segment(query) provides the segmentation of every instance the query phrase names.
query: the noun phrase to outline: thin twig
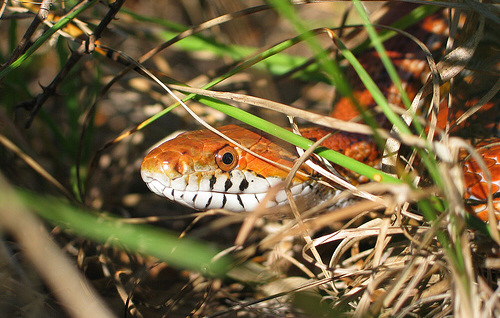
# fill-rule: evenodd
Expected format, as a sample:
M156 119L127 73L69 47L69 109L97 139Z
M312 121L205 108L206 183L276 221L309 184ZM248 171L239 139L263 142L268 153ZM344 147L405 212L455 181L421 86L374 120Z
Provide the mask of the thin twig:
M27 103L22 106L25 108L31 109L28 119L25 126L29 128L32 122L41 108L48 99L55 94L56 94L57 88L62 82L73 68L79 61L84 54L90 53L89 48L94 46L94 42L100 38L102 33L110 22L111 22L123 4L125 0L117 0L109 6L110 8L105 16L95 30L93 34L89 36L87 40L81 44L81 45L77 50L73 51L71 55L66 62L64 66L51 83L46 87L44 87L43 92Z
M4 69L8 66L12 64L27 48L32 42L30 41L37 28L40 26L47 17L51 6L52 0L43 0L40 5L39 10L28 28L25 33L23 37L19 42L16 48L15 48L8 61L0 67L0 71ZM5 8L6 0L2 6L2 15Z

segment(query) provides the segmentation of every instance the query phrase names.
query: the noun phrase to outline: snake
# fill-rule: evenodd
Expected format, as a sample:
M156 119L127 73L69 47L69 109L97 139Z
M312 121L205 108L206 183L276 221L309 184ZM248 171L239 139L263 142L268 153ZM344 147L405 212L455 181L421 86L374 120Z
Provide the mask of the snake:
M197 210L226 209L235 212L252 211L262 202L271 188L284 182L297 158L298 154L264 132L237 125L225 125L217 130L246 148L278 164L274 165L258 157L207 129L186 132L154 148L144 159L141 166L141 176L151 191L163 197ZM322 145L369 165L375 167L380 165L380 154L374 142L364 135L351 133L336 133L327 138ZM483 220L487 219L487 204L488 192L487 177L475 158L469 158L463 162L463 170L465 189L464 197L469 203L470 208ZM290 190L295 197L314 202L319 193L325 192L321 183L311 167L303 164L291 181ZM492 191L495 209L500 212L500 138L488 140L488 146L481 144L478 152L487 166L492 178ZM300 130L301 135L312 140L316 140L329 133L329 128L306 128ZM288 200L284 189L280 189L272 199L266 202L266 208L285 204ZM343 175L353 184L365 182L362 177L344 171Z
M279 165L271 164L208 130L199 130L184 133L171 140L167 141L155 148L144 158L141 168L141 174L144 181L153 192L169 199L199 210L222 208L237 212L242 211L250 211L257 207L272 187L284 182L299 155L289 147L261 131L254 131L249 128L236 125L227 125L217 129L223 134L253 152L264 157ZM342 153L375 167L380 161L375 145L368 137L358 134L343 134L335 134L323 141L324 146ZM317 193L318 181L313 175L312 169L303 164L292 180L290 189L293 195L300 196ZM328 129L308 128L300 131L303 137L316 140L328 134ZM285 190L280 190L273 199L267 203L267 207L284 204L287 200Z
M288 200L284 189L278 190L270 199L265 197L274 187L284 182L299 156L294 148L262 131L232 124L217 128L220 132L238 144L230 142L207 129L186 132L157 146L146 155L141 166L141 177L150 190L156 194L197 210L224 209L236 212L251 211L263 204L267 208L286 204ZM487 200L490 193L493 197L493 207L500 220L500 138L494 137L485 142L477 144L477 151L489 170L485 172L475 158L462 156L463 177L465 190L463 194L467 210L483 220L488 220ZM382 154L373 140L368 136L354 133L336 132L325 139L322 145L373 167L380 167ZM386 48L401 76L407 82L406 91L413 97L418 90L419 79L423 78L423 55L419 57L416 49L398 39L386 43ZM294 197L314 205L328 197L338 193L338 189L326 190L321 178L310 166L302 165L292 179L289 188ZM359 59L375 76L375 80L392 104L401 104L396 97L394 85L383 72L383 68L371 49ZM345 120L351 120L360 114L350 99L341 97L330 116ZM416 32L434 36L445 29L437 27L444 22L439 13L428 17L415 27ZM331 129L320 127L300 128L300 135L315 142L330 133ZM363 85L355 85L354 96L364 108L373 108L374 101ZM355 186L369 180L339 166L334 166L340 175ZM277 164L272 164L252 154L256 153ZM491 192L488 186L488 173L491 177ZM494 115L498 109L497 105L492 107Z

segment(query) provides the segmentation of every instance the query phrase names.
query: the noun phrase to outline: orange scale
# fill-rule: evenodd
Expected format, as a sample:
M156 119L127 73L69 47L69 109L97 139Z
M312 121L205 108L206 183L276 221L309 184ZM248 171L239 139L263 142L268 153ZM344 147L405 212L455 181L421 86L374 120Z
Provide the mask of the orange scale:
M493 181L497 181L500 180L500 164L497 164L489 168L490 174L491 172L492 179Z
M475 210L474 211L475 213L478 218L485 222L488 221L489 217L488 211L486 210L479 212ZM484 206L486 206L485 204ZM497 217L498 219L498 216Z
M469 172L464 172L463 177L464 175L464 182L467 188L481 181L481 176L475 173Z
M273 166L268 166L264 164L262 164L264 161L258 158L251 155L249 155L247 159L246 157L246 168L262 175L263 171L270 169Z
M487 185L486 184L478 183L469 188L469 192L474 196L479 199L484 199L488 196L486 194L487 188L483 186Z
M497 160L497 162L500 162L500 145L498 145L489 149L488 150L487 157L492 158Z
M484 160L488 168L494 167L494 166L499 164L499 163L498 159L494 158L493 158L487 154L481 154L484 156Z
M489 213L487 208L487 204L478 204L471 207L470 207L473 213L479 218L483 221L485 221L485 222L489 220ZM493 201L493 206L495 213L496 219L500 221L500 201L499 203L497 199L497 202Z
M464 186L466 190L464 194L464 199L469 199L471 196L471 191L472 187L480 182L481 178L478 174L473 173L469 172L465 172L463 173L464 179Z
M472 211L478 214L485 211L487 212L487 204L485 203L478 203L480 204L471 205L471 209L474 210Z
M194 172L194 163L191 155L183 154L177 157L177 162L174 167L176 171L184 175Z
M488 184L485 182L480 182L471 187L470 190L471 194L475 196L479 199L482 200L486 200L487 198L488 188ZM499 191L500 187L496 184L492 184L492 189L491 193L493 194Z
M474 172L479 173L482 171L481 166L476 162L477 161L473 159L469 161L468 164L470 171ZM491 167L498 163L497 162L495 159L487 158L483 158L484 161L487 167Z
M246 169L248 162L247 164L247 159L244 157L242 155L239 159L238 164L238 169Z

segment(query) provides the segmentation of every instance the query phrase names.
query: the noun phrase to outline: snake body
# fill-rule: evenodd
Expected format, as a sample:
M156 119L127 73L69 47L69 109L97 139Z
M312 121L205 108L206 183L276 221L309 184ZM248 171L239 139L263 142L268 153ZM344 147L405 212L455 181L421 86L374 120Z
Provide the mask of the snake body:
M141 173L143 180L154 193L197 210L222 208L237 212L244 211L251 211L257 207L272 187L284 181L298 156L290 149L284 147L263 132L255 131L235 125L226 125L217 130L249 149L281 165L281 167L269 163L255 156L208 130L199 130L184 133L173 139L165 142L151 151L142 162ZM381 157L375 146L368 138L357 134L338 133L328 137L322 145L347 155L372 166L378 165ZM468 200L470 209L483 219L487 219L486 205L488 194L487 178L475 159L467 159L463 165L465 186L466 190L464 198ZM489 140L490 148L481 143L478 151L487 165L493 180L492 189L494 208L500 212L500 138ZM303 165L292 180L290 191L296 197L305 197L314 202L319 193L324 193L311 168ZM301 129L302 134L307 138L318 139L328 133L327 129L317 128ZM267 207L284 204L288 201L284 190L280 190L271 201L267 201ZM352 183L354 176L350 175L349 178Z
M486 165L491 178L491 191L488 190L488 178L478 162L472 158L464 161L463 169L465 190L464 198L470 203L466 206L482 220L488 220L488 208L487 204L488 194L490 192L493 198L492 203L498 219L500 219L500 138L494 138L484 141L476 145L478 147L477 151Z

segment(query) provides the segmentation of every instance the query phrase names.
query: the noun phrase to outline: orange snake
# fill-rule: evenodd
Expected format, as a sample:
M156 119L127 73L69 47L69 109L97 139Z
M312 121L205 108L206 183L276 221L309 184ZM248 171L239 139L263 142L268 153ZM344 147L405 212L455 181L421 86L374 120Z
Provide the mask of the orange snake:
M256 157L207 130L200 130L185 133L153 149L144 159L141 169L142 178L154 193L193 208L200 210L223 208L234 211L251 211L262 201L269 189L285 179L289 171L268 163ZM298 156L294 149L290 149L265 134L234 125L229 125L217 129L222 133L251 150L290 169ZM377 148L368 137L355 134L337 133L328 138L322 145L342 153L364 163L375 166L380 162L380 154ZM486 178L474 159L468 159L463 164L465 187L464 198L474 204L468 205L483 221L488 218L486 209L487 189ZM495 211L500 212L500 144L495 144L500 138L488 141L494 146L478 150L487 164L493 180L492 189ZM292 181L291 191L296 197L315 198L321 190L311 168L303 165ZM404 55L397 53L402 43L395 41L396 51L392 51L396 66L417 78L423 70L417 70L407 62ZM316 141L330 131L319 127L300 130L303 136ZM435 30L440 18L431 16L422 22L419 28L423 30ZM267 203L269 207L287 202L284 190L278 192L274 199ZM380 73L376 68L373 53L367 53L361 62L375 69L374 73ZM385 95L393 95L392 84L384 84L384 78L376 79L380 86L386 86ZM354 95L365 105L369 105L373 101L363 102L366 95L366 90L359 89ZM349 108L347 99L341 99L334 111L342 112ZM353 115L341 116L335 112L332 116L347 120L351 119ZM408 60L415 59L415 53L409 53L414 55ZM408 85L407 90L411 91L412 87Z
M224 208L234 211L251 211L260 203L270 188L284 181L297 156L293 151L285 149L269 136L235 125L227 125L217 130L249 149L285 167L281 168L271 164L230 143L214 133L207 130L202 130L183 133L175 138L162 144L151 151L143 161L141 169L142 178L153 192L188 206L201 210L216 208ZM336 134L325 140L323 145L373 166L379 162L378 152L374 144L365 136L353 134ZM294 195L303 195L313 192L316 182L312 176L313 170L305 165L299 170L308 176L296 174L292 181L291 190ZM312 139L318 139L327 134L329 130L317 128L301 129L302 136ZM286 195L282 189L267 206L272 206L286 202Z
M257 207L271 187L283 182L288 174L288 169L284 169L268 163L232 144L209 130L199 130L184 133L171 140L165 142L151 151L144 159L141 169L142 178L154 193L198 210L225 208L232 211L250 211ZM236 125L228 125L218 128L220 132L253 151L290 169L298 155L279 145L268 136ZM375 145L367 138L361 135L354 134L338 133L327 138L322 145L340 152L372 166L379 163L380 157ZM474 201L473 208L480 218L486 220L487 183L484 174L474 159L468 159L464 164L464 175L466 191L464 198ZM488 141L494 146L478 150L489 169L493 179L492 192L496 196L494 200L495 209L500 212L500 138ZM306 198L314 198L314 193L318 187L317 178L296 175L292 181L291 190L295 196L304 196L312 194ZM328 133L327 129L311 128L301 130L302 136L315 140ZM280 190L272 201L267 203L269 207L285 203L287 199L284 190ZM299 171L312 176L313 170L304 164Z

